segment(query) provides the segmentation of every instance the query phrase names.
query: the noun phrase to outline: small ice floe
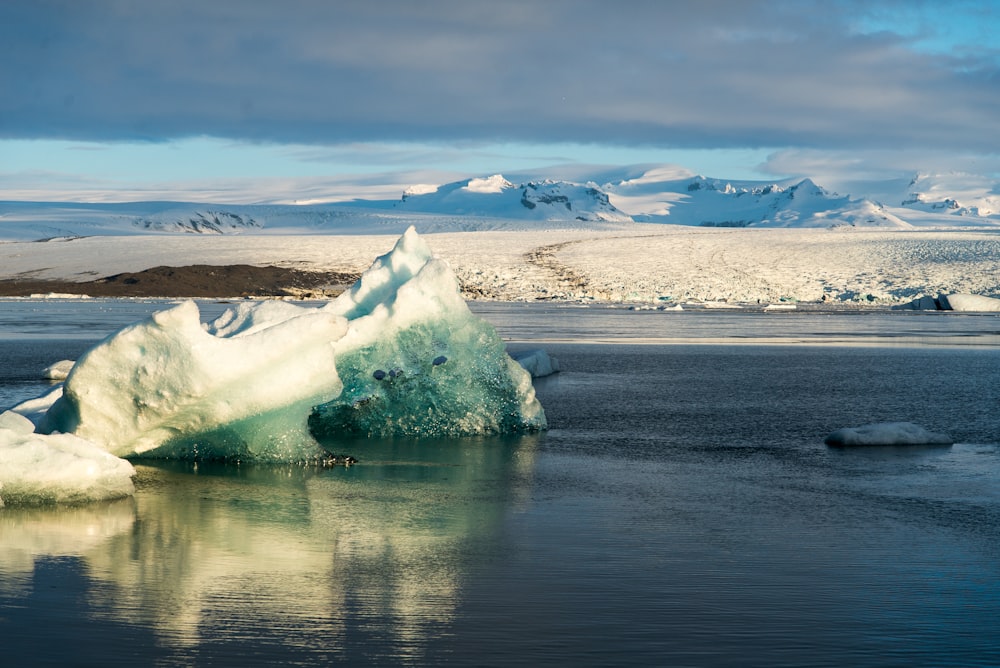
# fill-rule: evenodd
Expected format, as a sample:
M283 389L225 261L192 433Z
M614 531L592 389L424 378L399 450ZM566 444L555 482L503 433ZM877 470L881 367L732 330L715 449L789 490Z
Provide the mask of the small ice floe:
M931 432L920 426L909 422L890 422L843 428L837 430L828 435L824 441L826 445L836 447L859 446L929 445L952 445L955 441L947 434Z
M85 295L69 293L59 293L51 292L49 293L32 293L29 298L34 299L70 300L87 300L92 298L88 295Z
M949 295L940 295L938 299L943 309L955 311L978 312L995 312L1000 311L1000 299L980 295L968 294L951 294Z
M549 356L545 350L539 349L534 349L509 354L515 361L535 378L551 375L559 371L558 359Z
M76 503L86 501L113 499L131 495L134 491L133 477L136 471L128 461L116 457L94 444L71 434L57 434L45 435L34 433L34 424L26 417L12 411L0 412L0 507L13 503L31 505L58 502Z
M910 310L933 311L938 310L964 312L1000 312L1000 299L981 295L956 293L948 295L940 293L936 298L929 296L922 296L910 302L892 307L895 310Z
M71 360L62 360L51 365L45 368L42 373L43 378L55 381L64 381L73 367L75 362Z

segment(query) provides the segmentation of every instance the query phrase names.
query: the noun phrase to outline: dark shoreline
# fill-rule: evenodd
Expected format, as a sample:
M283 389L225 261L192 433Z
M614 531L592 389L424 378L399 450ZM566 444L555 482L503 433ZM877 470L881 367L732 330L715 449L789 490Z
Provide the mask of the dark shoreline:
M90 281L42 280L29 278L0 280L0 297L29 297L34 295L67 294L99 297L198 298L241 297L278 297L323 298L334 296L356 281L359 275L335 272L314 272L271 266L231 265L193 265L181 267L160 266L133 273L122 273Z

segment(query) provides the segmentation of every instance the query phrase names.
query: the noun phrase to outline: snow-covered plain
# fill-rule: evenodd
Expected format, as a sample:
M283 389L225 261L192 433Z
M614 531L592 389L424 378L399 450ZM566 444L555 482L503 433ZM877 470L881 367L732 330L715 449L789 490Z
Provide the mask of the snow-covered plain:
M1000 297L1000 232L989 230L952 229L916 230L850 229L736 229L629 223L613 229L488 229L493 220L483 219L484 231L444 232L426 235L436 254L449 263L459 280L466 298L514 301L549 299L667 304L694 300L740 302L824 302L833 305L891 305L930 295L962 293ZM158 266L249 264L359 273L412 221L419 229L443 224L440 218L402 217L383 234L166 235L96 236L66 240L0 243L0 278L66 279L80 281Z
M518 301L561 300L679 304L690 301L756 303L824 302L828 305L890 305L955 293L1000 297L1000 194L1000 183L967 174L919 175L896 181L848 184L852 194L839 194L805 178L769 183L705 178L673 166L641 166L596 173L582 184L544 179L519 182L495 175L438 186L415 186L395 201L360 201L310 205L144 202L116 203L0 202L0 280L19 278L83 281L160 266L249 264L357 274L411 224L454 269L467 299Z

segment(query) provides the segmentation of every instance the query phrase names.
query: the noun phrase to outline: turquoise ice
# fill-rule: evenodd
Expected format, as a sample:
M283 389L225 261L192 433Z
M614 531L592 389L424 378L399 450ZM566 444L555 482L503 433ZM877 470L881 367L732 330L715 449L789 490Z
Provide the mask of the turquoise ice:
M39 433L72 433L120 457L217 458L262 461L297 461L314 459L325 453L315 436L325 441L372 436L463 436L538 431L546 428L545 414L534 393L530 374L510 357L492 325L472 314L461 296L457 280L445 261L436 257L411 227L387 254L380 256L352 287L336 299L320 307L270 301L241 303L207 325L202 323L196 302L185 302L121 330L83 355L71 369L61 394L39 421Z

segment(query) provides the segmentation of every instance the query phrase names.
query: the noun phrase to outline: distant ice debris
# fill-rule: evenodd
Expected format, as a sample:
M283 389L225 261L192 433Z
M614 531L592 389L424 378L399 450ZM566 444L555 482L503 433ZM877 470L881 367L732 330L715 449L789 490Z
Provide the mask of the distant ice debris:
M196 458L266 461L312 461L327 454L315 437L328 441L357 436L456 436L534 431L546 428L545 414L535 395L530 373L512 359L492 325L472 314L460 295L457 280L445 262L436 258L411 226L390 252L378 258L348 291L320 308L275 301L241 303L205 326L195 302L187 301L126 327L85 353L78 361L55 364L51 374L67 373L65 383L45 396L19 405L0 437L0 462L29 443L39 486L46 480L54 446L80 453L88 447L120 457ZM538 371L548 358L541 352L534 362ZM17 483L27 487L32 474L27 473Z
M836 447L859 446L925 445L951 445L955 441L947 434L931 432L920 426L909 422L890 422L873 424L856 427L849 427L838 429L827 436L824 442L828 445Z

